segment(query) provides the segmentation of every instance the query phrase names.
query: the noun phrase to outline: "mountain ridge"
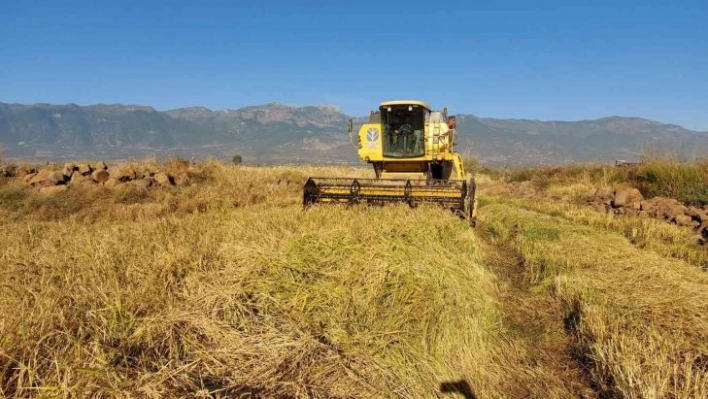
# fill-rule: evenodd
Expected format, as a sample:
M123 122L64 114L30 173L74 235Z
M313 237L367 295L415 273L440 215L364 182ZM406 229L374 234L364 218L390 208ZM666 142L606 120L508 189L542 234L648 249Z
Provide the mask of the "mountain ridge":
M357 162L356 152L351 146L345 130L349 117L339 107L329 104L297 106L275 102L232 109L212 110L202 106L192 106L160 111L150 106L131 104L21 104L0 102L0 142L5 148L5 157L73 159L94 156L109 158L152 156L211 156L227 159L238 152L246 161L268 163L291 162ZM491 165L525 165L596 161L600 162L626 158L637 159L646 148L663 149L683 153L688 156L698 156L708 151L708 132L692 131L681 126L638 117L611 116L595 119L572 121L481 117L471 114L458 114L458 150ZM364 122L365 117L352 117L357 125Z

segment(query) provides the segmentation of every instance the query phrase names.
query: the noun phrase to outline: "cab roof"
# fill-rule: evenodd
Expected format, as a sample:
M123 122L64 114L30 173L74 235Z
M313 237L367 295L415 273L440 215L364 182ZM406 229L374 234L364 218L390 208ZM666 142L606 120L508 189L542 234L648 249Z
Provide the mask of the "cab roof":
M413 105L420 106L424 108L429 111L431 110L430 106L425 102L424 101L414 100L395 100L393 101L385 101L380 103L380 107L396 106L407 105Z

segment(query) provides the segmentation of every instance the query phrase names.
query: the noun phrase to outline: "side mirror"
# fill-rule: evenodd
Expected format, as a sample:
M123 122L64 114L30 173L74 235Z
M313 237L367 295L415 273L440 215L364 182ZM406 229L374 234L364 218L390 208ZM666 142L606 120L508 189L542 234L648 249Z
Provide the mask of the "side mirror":
M348 134L350 134L350 136L353 130L353 120L351 119L349 119L348 124Z

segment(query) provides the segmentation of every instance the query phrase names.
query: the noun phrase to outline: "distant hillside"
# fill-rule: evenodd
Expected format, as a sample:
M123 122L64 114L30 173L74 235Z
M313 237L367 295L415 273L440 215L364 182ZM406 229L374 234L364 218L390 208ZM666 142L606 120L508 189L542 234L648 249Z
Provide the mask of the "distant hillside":
M357 158L346 134L347 116L334 106L311 106L297 107L274 103L231 110L212 111L201 106L161 112L150 107L133 105L94 105L90 106L37 104L25 105L0 103L0 140L8 157L50 159L85 158L122 158L171 155L228 158L237 153L249 162L355 162ZM688 130L682 127L637 118L613 117L587 121L564 122L482 118L471 115L458 115L458 150L474 156L491 165L516 165L581 161L609 161L617 159L637 159L643 149L669 148L690 155L708 152L708 134ZM364 118L355 118L360 124Z
M611 161L619 159L634 160L638 159L643 151L667 150L689 157L708 155L708 133L695 132L676 125L667 124L639 118L625 117L612 117L572 122L482 118L469 115L457 116L462 145L472 145L472 152L488 163L509 165L526 164L562 163L572 161Z

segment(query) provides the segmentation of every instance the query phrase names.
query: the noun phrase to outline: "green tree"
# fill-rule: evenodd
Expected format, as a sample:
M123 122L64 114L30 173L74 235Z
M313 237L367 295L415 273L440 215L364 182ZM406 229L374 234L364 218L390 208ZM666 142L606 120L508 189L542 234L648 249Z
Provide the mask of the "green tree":
M240 165L242 162L242 156L238 154L237 154L232 157L232 163L235 165Z

